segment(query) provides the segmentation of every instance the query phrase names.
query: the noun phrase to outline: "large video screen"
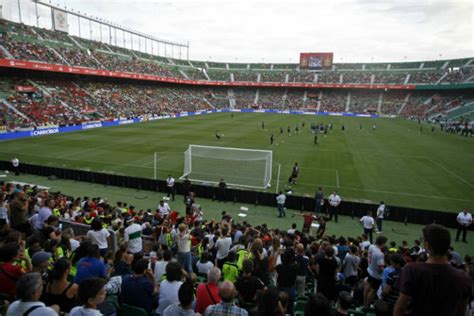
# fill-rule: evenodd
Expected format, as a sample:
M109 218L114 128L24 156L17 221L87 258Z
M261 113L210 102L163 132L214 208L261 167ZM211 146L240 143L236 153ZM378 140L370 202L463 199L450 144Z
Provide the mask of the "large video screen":
M300 69L308 69L312 70L325 69L331 69L333 61L333 53L300 53Z

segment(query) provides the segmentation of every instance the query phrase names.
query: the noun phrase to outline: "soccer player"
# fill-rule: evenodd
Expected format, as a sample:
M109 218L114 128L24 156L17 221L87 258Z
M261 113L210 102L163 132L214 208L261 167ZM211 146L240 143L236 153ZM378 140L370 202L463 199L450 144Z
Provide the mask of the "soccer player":
M362 124L359 125L359 130L362 130Z
M345 126L346 125L342 124L341 129L343 131L345 131Z
M318 137L317 132L314 136L313 146L314 145L318 145L319 147L318 141Z
M266 129L265 128L265 125L263 120L261 123L262 130Z
M291 135L291 129L289 125L287 128L287 132L290 137Z
M273 145L274 138L273 134L274 133L270 134L270 144Z
M217 130L216 129L215 136L217 140L220 140L221 138L221 136Z
M302 122L302 127L305 127L305 121Z
M372 126L373 130L376 130L376 124L373 124L373 128Z
M299 129L298 125L296 125L295 130L295 134L299 133Z
M283 127L280 127L280 135L282 135L284 131Z
M289 183L292 184L296 184L296 180L298 177L299 171L299 167L297 162L295 162L295 163L292 170L291 177L289 179Z

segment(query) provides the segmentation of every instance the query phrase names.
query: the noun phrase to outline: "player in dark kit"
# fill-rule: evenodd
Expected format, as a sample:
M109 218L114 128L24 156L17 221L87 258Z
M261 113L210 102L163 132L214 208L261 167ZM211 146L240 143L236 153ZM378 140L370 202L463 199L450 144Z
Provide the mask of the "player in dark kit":
M284 131L283 127L280 127L280 135L282 135Z
M299 129L298 125L296 125L295 130L295 134L298 133L299 133Z
M274 138L273 134L270 134L270 144L273 145Z
M319 147L318 140L318 136L316 133L314 136L314 140L313 145L318 145Z
M219 140L221 139L221 136L217 130L215 133L215 136L218 141Z
M287 131L288 135L291 135L291 130L290 126L288 126Z
M305 121L302 122L302 127L305 127Z
M345 131L345 128L344 123L341 127L342 131Z
M298 163L295 162L295 163L292 169L291 177L289 179L289 184L296 184L296 181L298 177L299 172L299 168Z
M262 130L266 129L265 128L265 125L263 120L261 123Z

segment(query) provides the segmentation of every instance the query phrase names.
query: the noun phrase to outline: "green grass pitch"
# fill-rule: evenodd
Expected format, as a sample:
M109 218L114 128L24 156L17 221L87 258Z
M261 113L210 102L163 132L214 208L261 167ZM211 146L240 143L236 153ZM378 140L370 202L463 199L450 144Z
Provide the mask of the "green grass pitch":
M377 202L384 200L385 204L457 212L463 208L472 207L474 200L474 152L473 139L441 132L438 126L434 132L425 124L421 133L419 125L415 122L398 119L382 119L296 115L241 113L221 113L201 116L194 116L78 132L1 142L0 159L8 160L15 156L26 163L90 170L149 178L153 177L153 154L157 151L158 177L164 179L170 172L176 179L183 174L184 152L189 144L273 150L273 176L271 192L276 190L277 165L281 164L280 188L284 187L295 161L301 166L298 182L293 188L294 194L312 196L318 186L322 186L327 197L332 190L337 190L343 199L350 200ZM319 133L319 146L314 146L310 127L311 123L331 123L335 126L326 137ZM219 142L214 136L216 129L224 135ZM275 136L274 146L270 146L269 133ZM291 125L292 135L287 136L286 127ZM279 126L284 127L284 134L280 136ZM298 123L300 134L295 134L295 127ZM261 126L261 121L265 121L265 130ZM343 123L346 131L340 130ZM376 123L376 130L371 129Z

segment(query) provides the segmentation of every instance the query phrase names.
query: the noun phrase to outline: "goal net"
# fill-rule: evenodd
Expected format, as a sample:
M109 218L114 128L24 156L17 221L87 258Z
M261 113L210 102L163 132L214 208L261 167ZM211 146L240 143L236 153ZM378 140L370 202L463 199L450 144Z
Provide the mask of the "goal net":
M185 161L184 168L184 174L180 179L187 178L192 181L217 184L222 178L227 185L254 188L266 188L270 185L272 174L272 151L235 148L218 147L194 145L190 145L184 154Z

